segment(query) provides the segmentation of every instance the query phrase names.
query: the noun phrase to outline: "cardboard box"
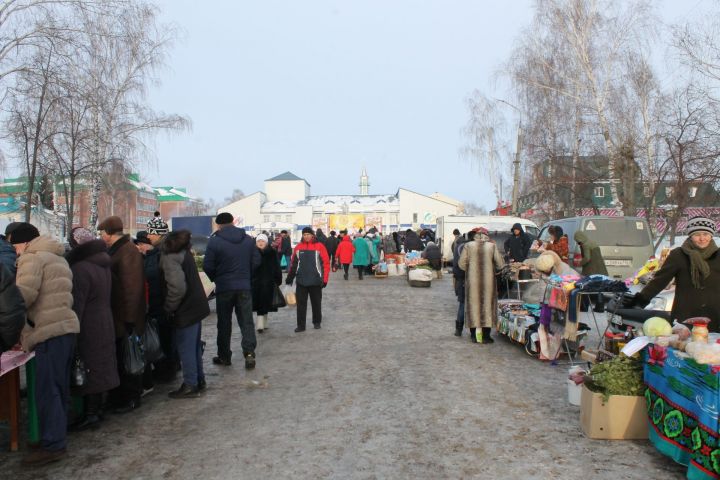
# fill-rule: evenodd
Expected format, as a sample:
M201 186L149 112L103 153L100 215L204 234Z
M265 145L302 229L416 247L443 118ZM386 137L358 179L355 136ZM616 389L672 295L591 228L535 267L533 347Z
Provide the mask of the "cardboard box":
M648 421L646 409L646 399L642 396L622 396L616 395L610 396L606 403L601 393L594 393L585 386L583 386L581 397L581 410L580 419L583 432L588 438L597 439L648 439Z

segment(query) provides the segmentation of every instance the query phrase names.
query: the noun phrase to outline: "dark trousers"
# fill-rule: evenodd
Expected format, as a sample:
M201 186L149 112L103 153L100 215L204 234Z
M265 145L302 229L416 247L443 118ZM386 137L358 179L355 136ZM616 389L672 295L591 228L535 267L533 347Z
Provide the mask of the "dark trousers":
M464 300L463 302L459 302L458 310L456 320L456 329L461 330L464 328L465 312L465 305Z
M218 333L217 338L218 356L224 359L231 359L232 355L231 347L232 317L234 310L242 336L241 345L244 354L254 352L257 346L252 309L252 294L248 289L218 293L216 299L217 323Z
M305 328L306 324L306 320L308 297L309 295L312 308L312 318L313 324L321 324L322 318L321 304L322 302L322 286L314 286L308 287L297 285L296 288L297 312L297 326L300 328Z
M200 381L204 379L204 374L202 362L201 331L201 321L194 324L183 328L177 328L175 331L175 339L180 360L182 366L183 382L188 386L196 387Z
M342 266L344 271L344 275L347 277L348 276L350 264L343 264Z
M120 379L120 385L109 392L109 403L115 407L121 407L126 405L131 401L135 401L139 403L143 389L143 375L132 375L125 372L124 365L124 354L126 339L116 339L116 346L117 366Z
M331 267L335 264L336 258L336 254L334 253L328 253L329 258Z
M67 419L70 399L70 372L76 338L76 334L68 334L51 338L36 345L35 350L36 372L36 383L35 398L37 405L41 436L41 447L48 451L58 451L66 448Z
M353 266L357 269L358 273L358 277L359 279L363 279L363 275L364 271L367 267L366 266L358 265Z

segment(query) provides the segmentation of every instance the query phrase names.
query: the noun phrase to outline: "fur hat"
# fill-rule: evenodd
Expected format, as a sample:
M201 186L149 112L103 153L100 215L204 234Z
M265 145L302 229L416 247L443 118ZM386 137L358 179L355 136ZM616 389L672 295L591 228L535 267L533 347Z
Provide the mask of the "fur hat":
M14 245L17 244L29 242L40 236L38 229L33 225L29 223L25 222L21 222L12 230L10 239L10 243Z
M302 234L308 233L314 235L316 235L311 227L306 227L302 229Z
M262 234L257 235L257 236L255 239L256 242L261 241L265 241L266 243L268 242L268 238L267 235L260 233Z
M81 227L76 227L71 231L71 235L69 241L70 245L75 248L81 245L90 241L95 240L95 236L88 229Z
M147 234L160 235L165 235L169 232L169 228L167 223L161 218L154 218L147 222Z
M121 218L117 216L110 216L103 220L98 227L98 230L103 230L106 234L111 235L118 233L122 233L124 228L123 223Z
M717 230L716 225L714 221L706 217L697 216L689 220L686 227L685 231L686 235L691 236L695 233L702 232L706 232L715 235Z
M234 219L233 215L228 212L223 212L219 214L218 214L215 219L215 223L218 225L223 225L232 224L234 220Z

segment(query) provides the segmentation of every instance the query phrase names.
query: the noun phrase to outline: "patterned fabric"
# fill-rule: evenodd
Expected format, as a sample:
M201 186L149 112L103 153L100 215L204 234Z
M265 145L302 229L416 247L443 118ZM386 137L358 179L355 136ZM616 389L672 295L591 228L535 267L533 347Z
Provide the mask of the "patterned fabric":
M685 232L686 235L690 236L698 232L706 232L714 235L717 230L715 222L709 218L703 217L698 216L689 220L686 227Z
M159 235L165 235L169 232L169 228L167 223L163 221L162 217L158 217L150 220L147 224L147 230L148 234Z
M687 479L720 479L720 423L718 419L720 400L720 376L712 371L708 365L697 364L694 360L679 357L676 350L668 347L668 356L663 366L646 363L644 369L644 376L647 387L645 394L649 425L650 440L659 451L681 464L688 466Z

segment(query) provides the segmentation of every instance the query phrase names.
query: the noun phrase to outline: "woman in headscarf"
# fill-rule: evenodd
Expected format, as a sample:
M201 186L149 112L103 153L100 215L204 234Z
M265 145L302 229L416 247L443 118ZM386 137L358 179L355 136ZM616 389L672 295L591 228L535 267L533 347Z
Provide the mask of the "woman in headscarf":
M551 242L547 242L544 247L545 250L554 252L559 256L562 261L567 262L569 257L569 251L568 238L564 233L562 227L558 226L552 226L548 229L551 236Z
M715 221L705 217L694 217L687 223L686 232L689 238L678 248L672 250L662 266L643 290L632 299L627 306L638 305L644 307L673 280L675 281L675 297L672 310L672 318L681 321L694 317L705 317L710 318L709 330L716 332L720 331L720 254L712 236L717 232Z
M273 298L276 288L282 284L282 276L280 264L277 251L269 244L268 238L265 234L261 234L256 237L256 245L260 252L261 258L261 265L253 272L252 279L253 310L257 313L257 319L256 326L258 333L263 333L267 326L267 316L269 312L277 312L277 308L273 307Z
M73 309L76 313L80 322L80 332L77 339L77 348L87 370L87 381L78 391L84 398L84 414L77 423L71 425L71 429L77 431L97 428L101 421L101 409L103 401L103 394L118 386L120 381L116 361L114 324L111 308L111 260L104 242L95 238L91 232L84 228L78 227L71 230L70 243L72 248L67 257L73 276L72 281Z

